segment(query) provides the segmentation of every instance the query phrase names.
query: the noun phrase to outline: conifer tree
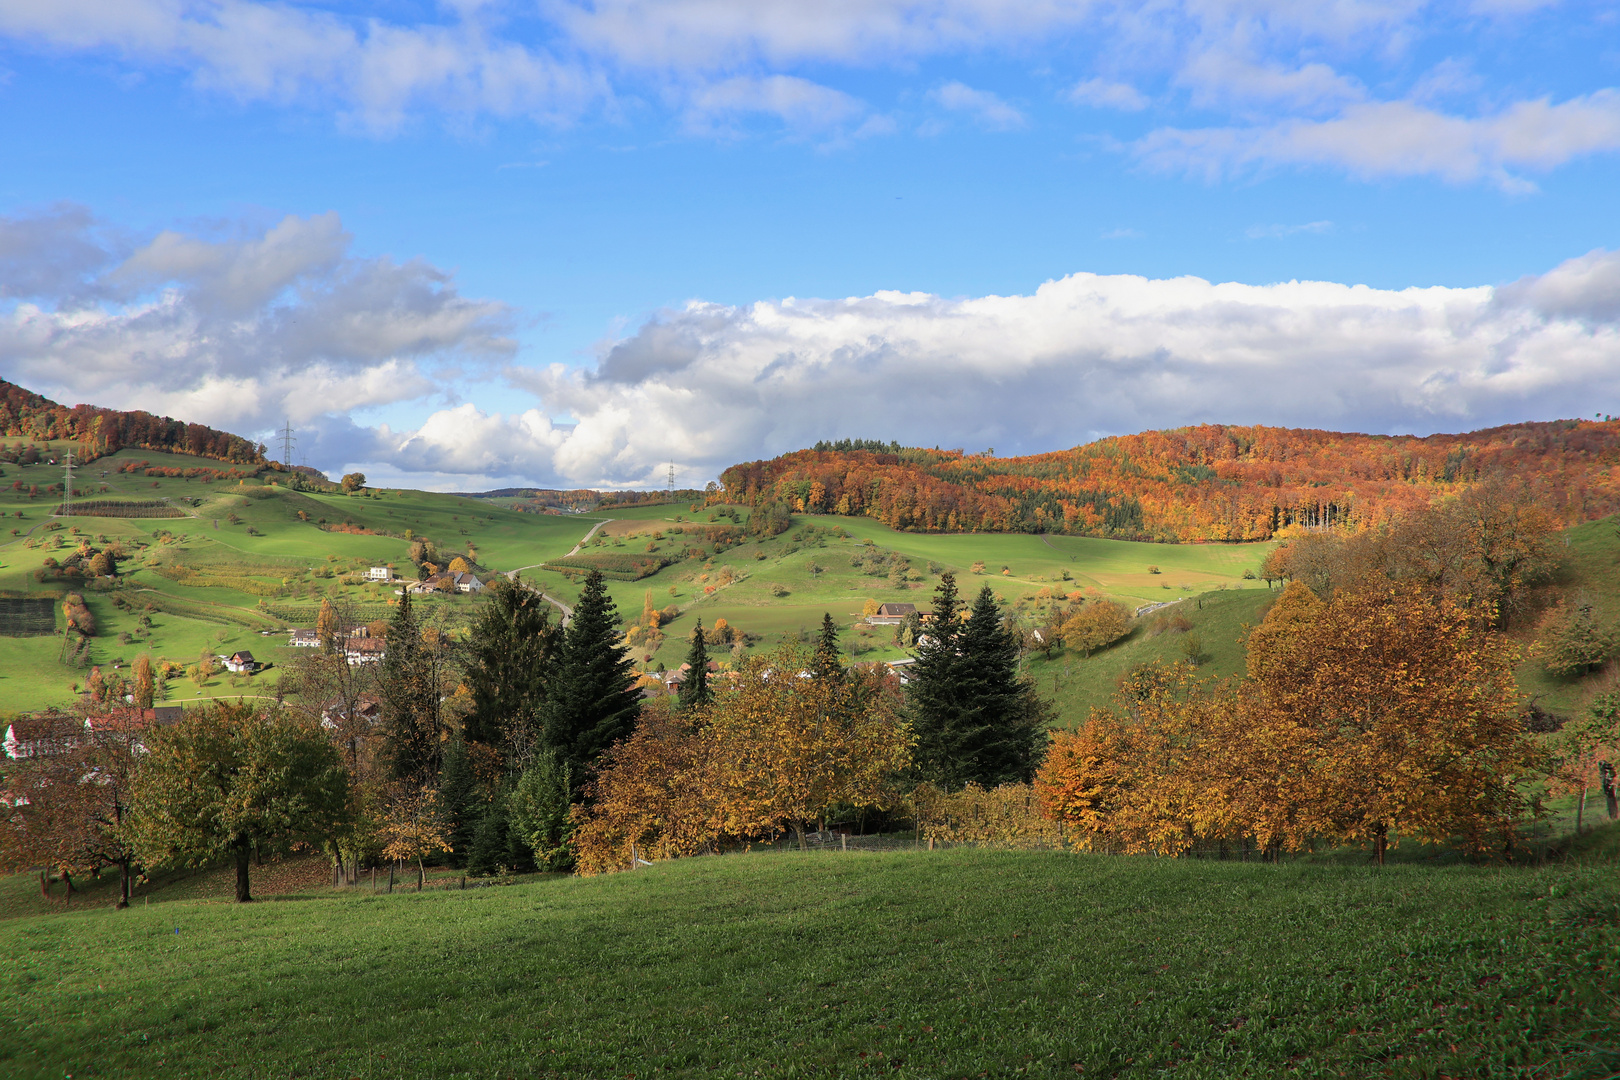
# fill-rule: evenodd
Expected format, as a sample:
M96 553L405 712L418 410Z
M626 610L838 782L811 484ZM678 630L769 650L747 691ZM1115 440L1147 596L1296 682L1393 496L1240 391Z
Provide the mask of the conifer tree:
M388 624L385 653L378 680L382 724L387 746L387 756L395 778L422 785L436 782L442 761L444 727L442 709L447 658L443 638L434 630L425 632L406 593Z
M697 621L693 631L690 648L686 659L687 675L680 687L678 700L681 711L689 711L707 705L713 698L708 686L708 659L701 621Z
M965 747L971 773L965 778L989 787L1013 781L1029 782L1040 760L1045 729L1050 719L1047 706L1035 693L1032 682L1018 676L1018 642L1013 630L1007 626L991 588L985 585L975 599L959 638L963 690L972 732Z
M536 591L497 578L489 588L491 595L473 625L465 675L474 705L464 724L466 740L500 748L508 768L519 770L526 765L540 739L540 717L560 632L550 624L550 604Z
M824 613L819 637L815 651L811 668L813 677L819 680L842 681L845 673L839 655L838 630L830 613Z
M479 795L466 742L458 737L446 749L439 787L439 793L449 831L450 865L465 868L483 808L483 801Z
M916 737L915 768L919 777L955 790L970 782L986 786L1030 778L1037 763L1048 710L1028 681L1019 678L1016 670L1017 645L988 586L981 590L965 622L957 617L960 604L953 574L944 573L936 590L934 609L911 671L908 697Z
M558 648L555 672L548 687L543 713L542 740L568 768L576 789L594 774L596 759L602 752L632 730L639 705L639 694L632 684L633 666L627 650L620 645L615 608L600 572L592 569Z
M916 740L914 764L918 777L950 785L955 778L953 763L958 757L956 724L960 694L961 666L957 644L959 600L954 573L944 572L936 589L931 618L915 651L915 663L911 666L908 699Z

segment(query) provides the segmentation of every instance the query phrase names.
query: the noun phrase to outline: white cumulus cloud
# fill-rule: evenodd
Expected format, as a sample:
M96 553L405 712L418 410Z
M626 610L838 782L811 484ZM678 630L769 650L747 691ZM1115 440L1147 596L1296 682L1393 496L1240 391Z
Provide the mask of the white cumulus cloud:
M1518 102L1493 115L1472 118L1447 114L1408 102L1359 103L1347 107L1338 116L1323 120L1291 119L1267 126L1155 130L1132 147L1139 160L1155 168L1200 174L1213 179L1253 167L1273 165L1329 165L1366 177L1429 175L1457 183L1487 178L1511 190L1529 190L1530 184L1517 175L1524 170L1543 172L1592 153L1620 151L1620 90L1604 89L1555 104L1547 98Z
M457 490L521 483L576 486L655 486L673 460L683 483L702 483L730 464L845 436L1024 453L1068 447L1099 436L1200 422L1258 423L1383 432L1453 430L1590 413L1591 402L1620 400L1620 253L1598 250L1503 287L1381 289L1321 281L1249 284L1075 273L1021 295L956 298L896 290L840 299L778 299L733 306L697 301L652 317L582 367L521 365L503 330L513 314L497 302L461 297L447 274L423 263L356 257L336 217L293 218L223 239L171 233L115 245L110 228L72 207L0 221L0 349L0 374L64 401L145 408L262 437L290 415L312 464ZM497 379L500 410L445 390ZM1314 222L1262 235L1322 231Z
M931 99L945 109L971 116L982 126L996 130L1010 130L1025 126L1027 122L1023 114L992 92L975 89L957 81L951 81L930 92Z

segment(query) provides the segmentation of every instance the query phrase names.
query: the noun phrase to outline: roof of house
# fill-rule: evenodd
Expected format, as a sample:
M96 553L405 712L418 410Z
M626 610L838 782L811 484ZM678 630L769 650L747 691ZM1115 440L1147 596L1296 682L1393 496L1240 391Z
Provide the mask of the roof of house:
M900 617L915 614L917 610L916 605L911 603L884 603L879 606L878 615L889 617Z
M292 638L296 640L317 640L319 637L319 631L315 629L296 628L290 631Z
M15 718L7 726L4 737L8 755L23 750L35 754L50 754L70 749L82 742L84 725L67 713L49 713L43 716Z
M148 708L139 711L138 717L134 715L132 710L127 709L114 713L87 716L85 725L93 730L115 726L132 718L142 725L168 726L183 720L184 708L179 705L168 705Z
M228 657L229 660L240 662L255 663L255 659L250 651L246 650L239 650Z
M346 639L345 644L346 651L353 653L380 652L384 651L386 647L386 639L382 638L365 637Z

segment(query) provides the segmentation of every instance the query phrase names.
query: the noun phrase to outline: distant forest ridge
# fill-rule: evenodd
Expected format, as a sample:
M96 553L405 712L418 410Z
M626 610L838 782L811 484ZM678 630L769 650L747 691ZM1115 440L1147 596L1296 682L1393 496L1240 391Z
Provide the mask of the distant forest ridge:
M711 491L686 488L674 489L619 490L571 489L567 490L522 487L494 489L480 492L452 492L448 494L472 498L508 498L517 500L511 509L527 512L590 511L652 504L706 502L709 498Z
M244 465L265 465L264 447L236 435L198 424L191 424L141 411L122 411L81 404L69 408L0 378L0 437L40 440L71 440L80 442L87 460L127 447L186 454Z
M1006 459L954 450L908 448L873 440L845 440L728 468L720 476L727 499L784 512L867 515L897 529L932 532L1050 532L1172 542L1265 540L1290 526L1375 525L1494 477L1525 486L1536 501L1571 523L1620 511L1620 419L1521 423L1462 434L1383 436L1255 426L1204 425L1108 438L1063 451Z

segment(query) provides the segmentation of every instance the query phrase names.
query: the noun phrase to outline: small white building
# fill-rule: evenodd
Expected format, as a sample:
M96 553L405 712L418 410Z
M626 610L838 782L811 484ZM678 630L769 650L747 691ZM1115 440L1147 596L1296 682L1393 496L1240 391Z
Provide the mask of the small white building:
M377 637L358 637L344 639L344 650L347 662L351 666L380 663L386 654L386 639Z
M294 647L319 647L321 643L319 632L314 629L293 629L288 644Z
M876 614L867 617L866 622L871 625L894 625L904 622L909 618L918 614L915 604L905 603L885 603L880 605Z
M387 582L392 580L392 570L388 567L374 567L369 568L366 576L368 581Z

